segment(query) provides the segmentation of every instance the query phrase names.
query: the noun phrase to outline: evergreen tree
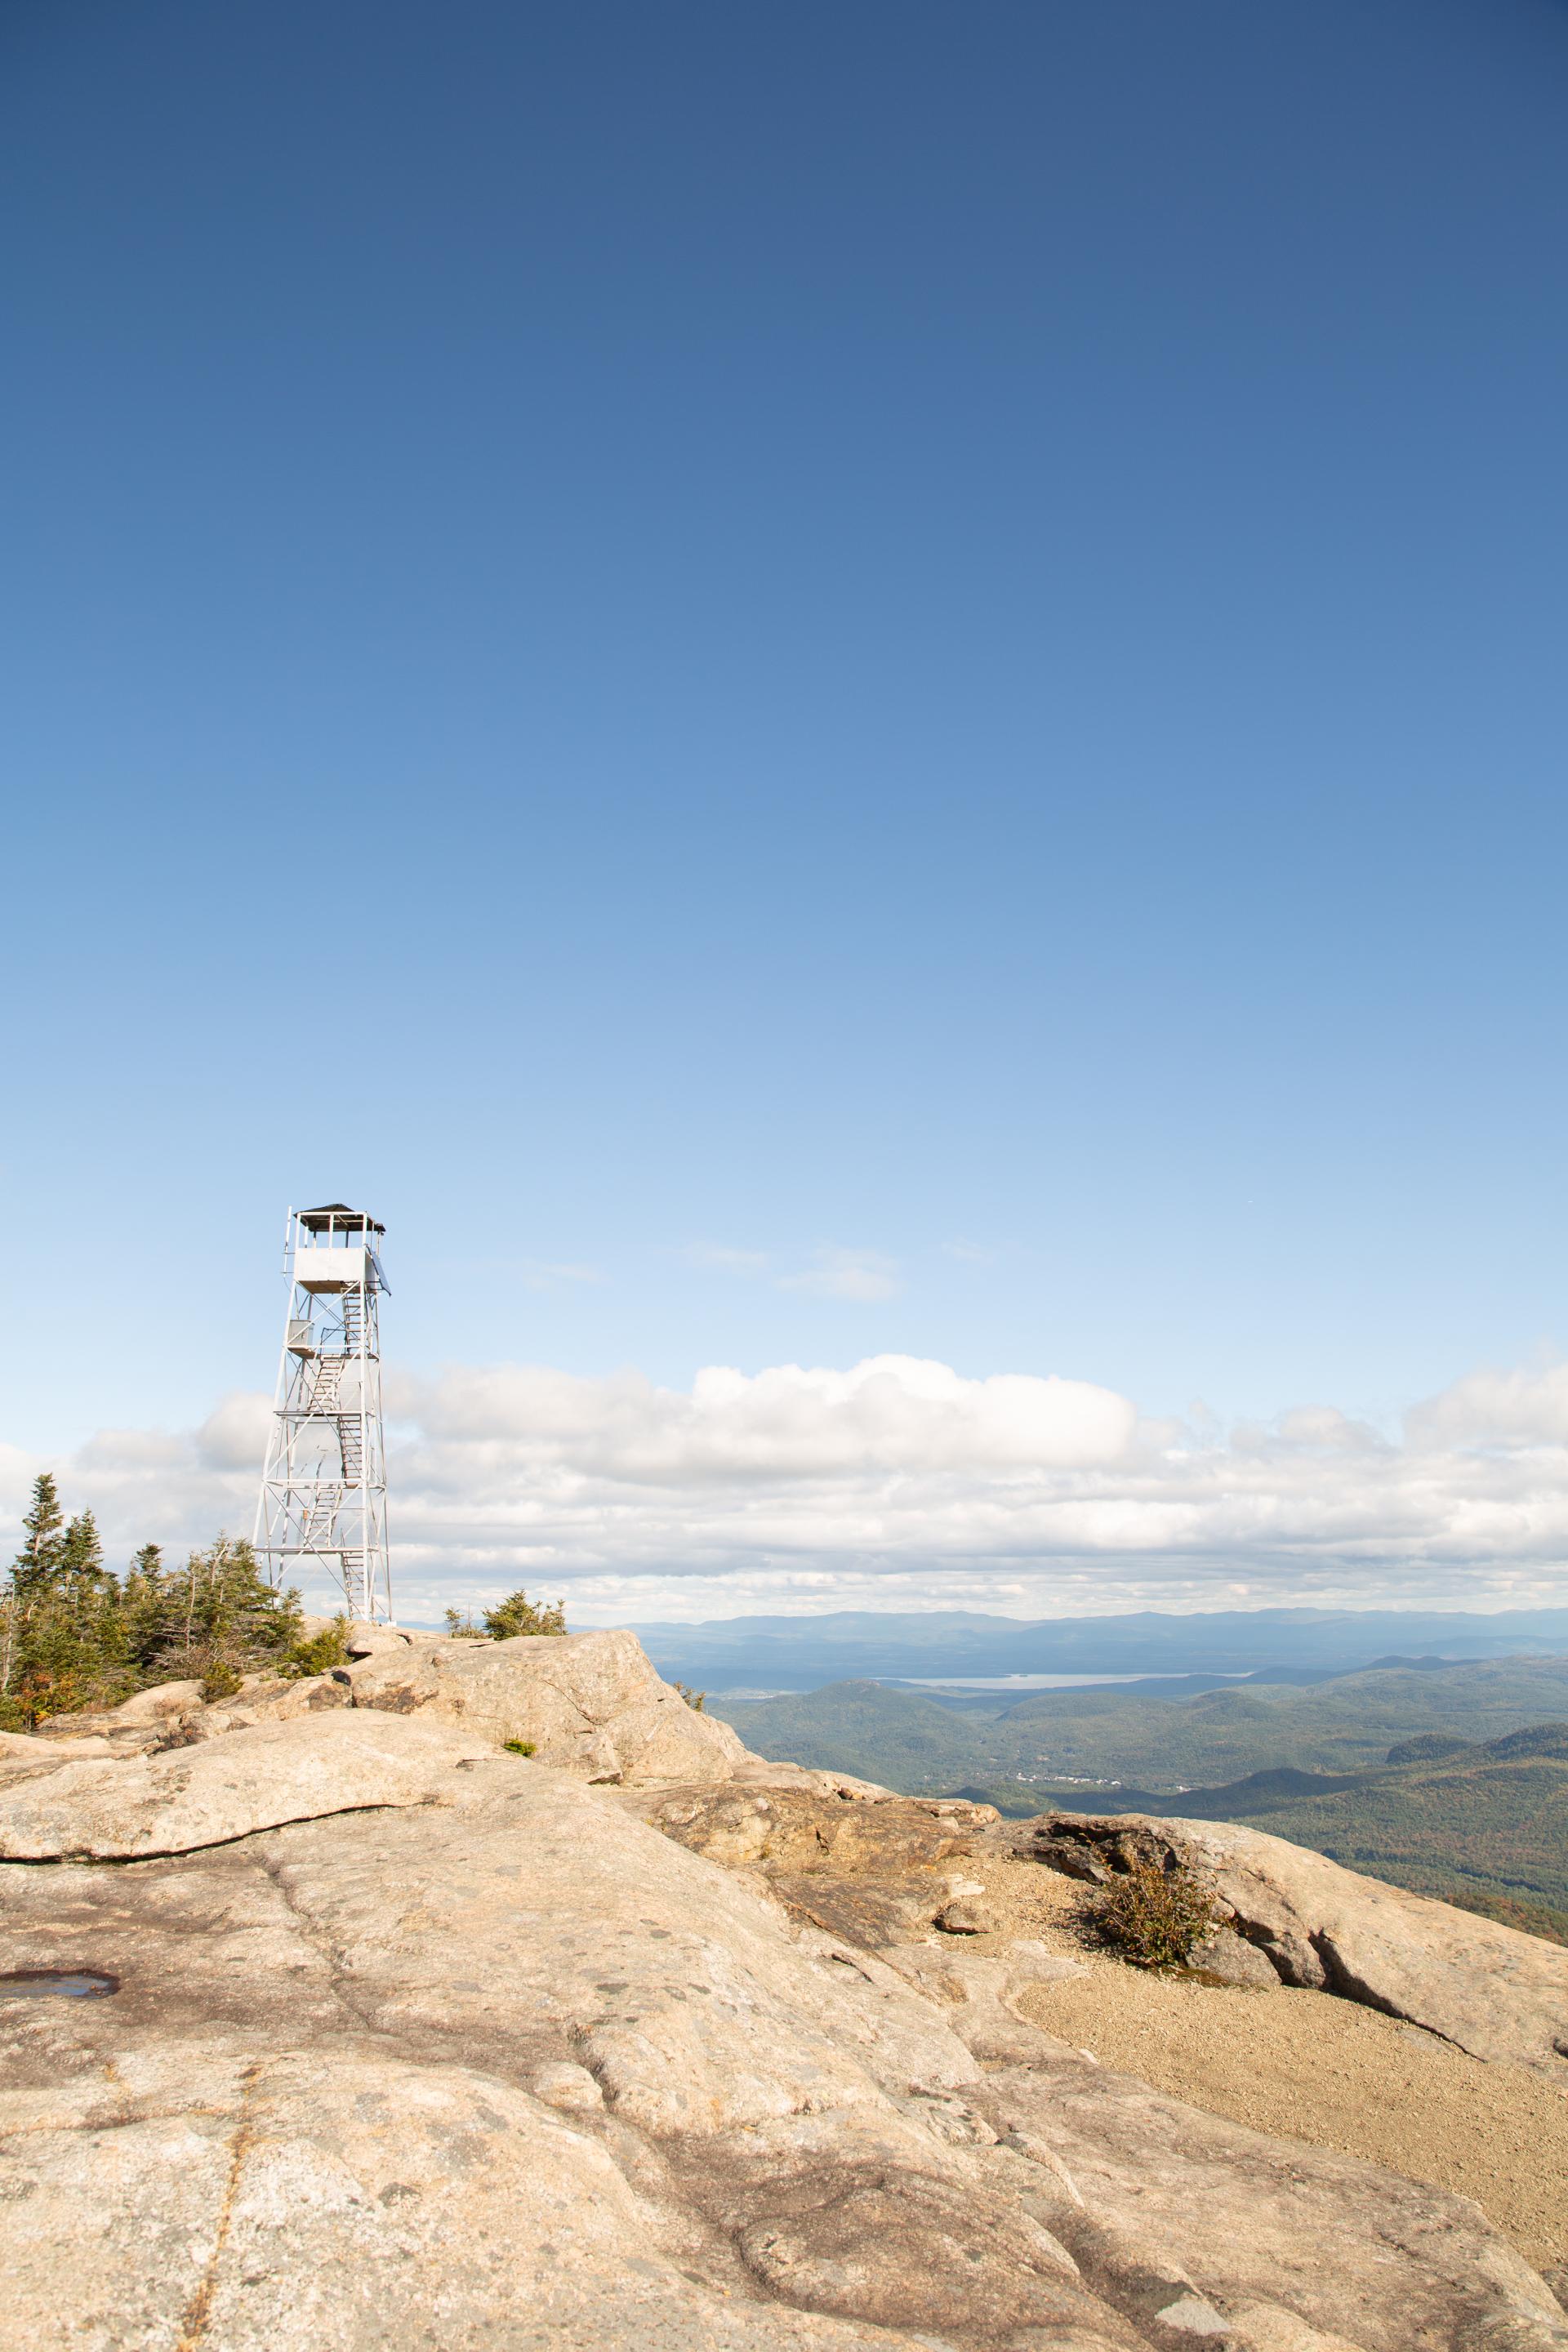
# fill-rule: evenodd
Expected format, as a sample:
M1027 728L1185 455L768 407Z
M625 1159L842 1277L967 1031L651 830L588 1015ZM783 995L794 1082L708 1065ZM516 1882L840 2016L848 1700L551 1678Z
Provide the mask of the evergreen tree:
M51 1474L42 1473L35 1481L31 1508L24 1517L25 1543L10 1572L12 1596L24 1600L50 1590L58 1577L65 1556L64 1516L58 1498L56 1482Z
M86 1510L70 1520L61 1545L59 1574L68 1596L79 1601L100 1592L111 1581L103 1565L102 1546L91 1510Z
M33 1506L26 1521L27 1538L0 1608L0 1720L19 1718L29 1728L44 1716L97 1703L112 1704L133 1689L116 1580L103 1567L101 1544L91 1511L84 1511L65 1526L54 1481L46 1475L36 1483Z
M138 1672L153 1653L165 1628L168 1572L163 1569L161 1547L148 1542L136 1552L119 1586L118 1607L121 1633L128 1660Z
M221 1536L204 1551L190 1553L184 1569L149 1579L137 1629L137 1658L155 1680L197 1676L232 1691L241 1672L286 1662L301 1636L299 1595L291 1591L280 1592L265 1581L250 1542Z
M247 1674L263 1670L288 1675L324 1671L342 1658L342 1627L309 1644L302 1643L299 1594L269 1586L248 1543L222 1536L176 1570L165 1567L158 1545L143 1545L121 1580L103 1565L101 1543L91 1512L82 1511L67 1526L52 1478L37 1482L21 1553L0 1593L0 1728L31 1730L47 1717L94 1706L111 1706L139 1689L172 1680L199 1677L206 1698L230 1695Z

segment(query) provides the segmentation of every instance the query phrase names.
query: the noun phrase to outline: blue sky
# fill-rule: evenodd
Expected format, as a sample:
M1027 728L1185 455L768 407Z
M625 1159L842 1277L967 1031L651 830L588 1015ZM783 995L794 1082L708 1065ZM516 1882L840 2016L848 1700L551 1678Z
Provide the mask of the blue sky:
M1542 0L1327 0L796 7L267 0L11 0L0 26L0 226L10 323L4 412L7 1054L5 1437L47 1455L107 1427L177 1431L271 1378L282 1212L292 1200L363 1200L390 1226L388 1347L410 1377L510 1361L687 1387L700 1366L847 1365L885 1354L1100 1383L1156 1415L1260 1416L1322 1401L1380 1424L1484 1365L1544 1364L1563 1341L1563 950L1568 10Z

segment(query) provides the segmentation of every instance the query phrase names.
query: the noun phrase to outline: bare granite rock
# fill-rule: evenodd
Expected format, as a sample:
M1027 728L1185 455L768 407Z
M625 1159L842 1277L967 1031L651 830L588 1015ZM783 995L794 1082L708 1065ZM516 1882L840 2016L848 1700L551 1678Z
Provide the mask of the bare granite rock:
M842 1790L836 1776L811 1776L830 1781L828 1789L786 1780L760 1784L749 1777L724 1787L680 1786L627 1796L624 1806L690 1849L733 1867L753 1865L796 1875L819 1871L895 1874L942 1869L981 1850L980 1840L1000 1822L996 1809L984 1803L878 1795L868 1801Z
M69 1761L0 1780L0 1823L56 1783L56 1851L90 1852L105 1780L149 1787L141 1835L166 1818L173 1774L228 1773L229 1812L262 1817L277 1783L336 1769L347 1812L255 1830L204 1850L111 1864L0 1864L0 2341L40 2352L1167 2352L1205 2336L1262 2352L1565 2352L1568 2329L1544 2285L1467 2203L1349 2159L1243 2130L1090 2064L1017 2016L1018 1986L1076 1963L1022 1946L988 1957L955 1937L891 1948L887 1958L786 1915L754 1859L730 1869L635 1817L636 1801L433 1723L356 1709L231 1734L147 1762ZM902 1869L922 1836L986 1834L988 1825L836 1799L863 1841L884 1814ZM119 1988L101 1999L38 1999L4 1971L96 1969ZM400 1759L412 1801L363 1799L364 1733L376 1735L384 1790Z
M1472 1914L1347 1870L1326 1857L1247 1827L1138 1815L1086 1816L1058 1812L1026 1825L1016 1848L1072 1874L1102 1882L1133 1857L1185 1862L1209 1880L1238 1932L1289 1985L1328 1990L1424 2027L1479 2058L1526 2063L1568 2083L1568 1950Z
M106 1735L88 1734L70 1738L51 1740L47 1753L51 1756L86 1756L107 1757L118 1752L114 1744ZM0 1732L0 1765L12 1760L37 1763L41 1753L37 1735Z
M153 1685L113 1707L57 1716L44 1720L34 1735L5 1735L0 1758L37 1752L37 1742L47 1742L50 1752L129 1756L152 1754L268 1722L290 1720L303 1714L347 1708L352 1703L347 1685L329 1673L312 1676L284 1675L270 1670L246 1675L237 1692L219 1702L204 1702L200 1681L186 1679ZM319 1626L331 1621L306 1620Z
M828 1787L784 1780L761 1784L751 1775L718 1788L689 1785L630 1793L622 1802L690 1850L733 1868L756 1868L795 1917L872 1949L909 1938L966 1898L950 1866L976 1853L1000 1818L994 1807L961 1801L900 1798L868 1790L868 1784L841 1785L834 1776L812 1776Z
M3 2245L6 2345L87 2352L354 2352L388 2346L515 2351L781 2352L860 2352L889 2342L882 2333L730 2296L690 2277L667 2252L665 2214L630 2182L610 2151L521 2088L468 2069L338 2047L253 2055L231 2040L192 2053L195 2068L167 2046L139 2050L110 2092L92 2076L73 2079L0 2150L0 2184L9 2200Z
M1205 1935L1192 1953L1190 1966L1211 1981L1258 1990L1278 1990L1283 1980L1266 1952L1247 1940L1234 1926L1222 1923Z
M384 1654L395 1655L399 1649L430 1646L434 1641L446 1638L379 1622L357 1620L348 1622L344 1629L344 1648L349 1658L359 1659ZM332 1622L324 1620L323 1630Z
M285 1822L373 1808L422 1804L453 1767L490 1754L490 1742L440 1724L390 1727L373 1717L346 1713L237 1731L232 1737L149 1755L80 1759L37 1742L33 1758L0 1758L0 1859L15 1862L112 1860L195 1851Z
M353 1706L431 1717L484 1733L498 1745L510 1738L531 1742L541 1760L597 1781L723 1780L748 1754L731 1727L689 1706L677 1690L659 1677L634 1634L616 1630L563 1636L521 1636L500 1642L455 1641L376 1645L369 1656L346 1670Z
M383 1625L348 1628L346 1666L307 1678L253 1673L232 1697L205 1705L195 1681L158 1685L110 1710L52 1718L39 1728L51 1746L89 1736L104 1745L77 1753L146 1754L315 1714L351 1710L419 1716L458 1726L497 1747L510 1741L522 1742L544 1762L605 1784L720 1783L737 1774L875 1799L884 1793L872 1785L751 1757L731 1727L688 1706L679 1691L660 1678L634 1635L618 1630L494 1641L449 1639Z
M151 1752L163 1744L173 1723L202 1706L200 1681L188 1679L154 1685L111 1708L81 1711L47 1717L33 1735L8 1735L5 1754L15 1752L11 1742L25 1738L30 1746L39 1739L82 1753L81 1741L89 1738L97 1743L93 1752L124 1755ZM268 1678L251 1677L253 1684Z
M982 1883L955 1877L950 1881L950 1897L934 1915L934 1925L947 1935L983 1936L995 1933L1000 1924L996 1914L984 1898L985 1890Z
M165 1718L158 1746L163 1749L191 1745L264 1724L295 1720L305 1716L349 1709L353 1702L345 1680L331 1672L313 1676L293 1677L262 1675L248 1675L239 1692L221 1701L195 1705Z
M794 1788L820 1795L863 1802L877 1802L895 1796L899 1793L882 1785L824 1768L810 1768L786 1761L770 1760L747 1751L731 1777L737 1782L752 1782L763 1786Z

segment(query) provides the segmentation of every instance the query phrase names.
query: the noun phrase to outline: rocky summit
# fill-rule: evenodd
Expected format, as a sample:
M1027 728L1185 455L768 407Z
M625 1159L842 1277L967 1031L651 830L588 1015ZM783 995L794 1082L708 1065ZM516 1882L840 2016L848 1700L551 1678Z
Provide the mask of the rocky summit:
M909 1800L839 1776L763 1762L660 1680L627 1633L450 1643L377 1631L334 1675L248 1687L216 1707L183 1685L1 1752L0 2345L75 2352L841 2352L877 2346L985 2352L1533 2352L1568 2347L1568 2325L1548 2283L1470 2200L1342 2150L1253 2130L1117 2071L1028 2020L1039 1994L1087 1963L1006 1925L990 1891L1001 1869L1089 1885L1142 1855L1177 1860L1206 1880L1217 1907L1209 1956L1231 1999L1359 2005L1467 2054L1480 2117L1492 2075L1568 2092L1568 1953L1369 1881L1258 1833L1193 1823L1056 1815L1019 1825L960 1800Z

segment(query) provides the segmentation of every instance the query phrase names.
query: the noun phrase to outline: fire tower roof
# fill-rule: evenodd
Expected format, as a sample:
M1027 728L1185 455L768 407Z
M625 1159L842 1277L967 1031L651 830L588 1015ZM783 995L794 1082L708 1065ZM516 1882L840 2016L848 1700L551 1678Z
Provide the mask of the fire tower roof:
M384 1234L384 1226L342 1202L333 1202L299 1213L300 1222L307 1230L316 1233L354 1225L378 1234Z

